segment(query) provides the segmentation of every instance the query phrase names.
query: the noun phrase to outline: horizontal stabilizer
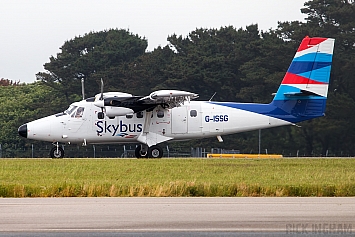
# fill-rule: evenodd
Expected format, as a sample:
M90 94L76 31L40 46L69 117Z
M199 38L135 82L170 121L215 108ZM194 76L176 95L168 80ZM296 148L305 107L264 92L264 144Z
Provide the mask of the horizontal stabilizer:
M298 96L322 96L320 95L319 95L313 92L304 90L299 91L301 92L286 92L283 94L287 97Z

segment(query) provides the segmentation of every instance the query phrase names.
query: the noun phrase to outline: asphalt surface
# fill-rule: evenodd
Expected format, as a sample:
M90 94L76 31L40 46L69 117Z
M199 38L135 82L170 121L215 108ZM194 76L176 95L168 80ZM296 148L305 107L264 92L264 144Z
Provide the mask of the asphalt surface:
M261 198L256 198L4 198L0 199L0 236L322 236L355 236L355 198Z

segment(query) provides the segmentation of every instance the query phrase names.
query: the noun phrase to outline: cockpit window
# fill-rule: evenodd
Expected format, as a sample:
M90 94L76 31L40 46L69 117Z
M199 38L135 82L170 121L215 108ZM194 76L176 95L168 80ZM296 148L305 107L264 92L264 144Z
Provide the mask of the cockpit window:
M63 112L67 114L69 115L78 107L76 106L71 105L66 111Z
M77 112L73 113L71 117L80 118L82 118L84 111L84 107L80 107L75 111Z

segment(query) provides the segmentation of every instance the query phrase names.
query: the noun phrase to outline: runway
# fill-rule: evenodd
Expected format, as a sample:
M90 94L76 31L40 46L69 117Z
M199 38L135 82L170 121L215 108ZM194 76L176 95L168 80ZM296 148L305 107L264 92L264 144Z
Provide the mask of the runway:
M239 234L245 236L270 236L277 235L300 236L327 234L346 236L355 236L355 198L261 198L256 198L10 198L0 198L0 236L57 236L105 236L118 235L133 236L137 235L144 236L207 236L234 236Z

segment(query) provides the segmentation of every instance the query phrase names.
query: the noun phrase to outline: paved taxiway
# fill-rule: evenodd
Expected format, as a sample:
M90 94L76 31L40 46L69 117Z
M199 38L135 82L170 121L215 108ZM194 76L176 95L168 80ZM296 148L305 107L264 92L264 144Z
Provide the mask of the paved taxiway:
M0 234L14 234L19 235L23 233L91 233L103 233L122 233L210 233L253 232L289 234L312 233L319 231L325 233L340 232L342 227L346 233L355 235L355 198L295 198L288 198L10 198L0 198Z

